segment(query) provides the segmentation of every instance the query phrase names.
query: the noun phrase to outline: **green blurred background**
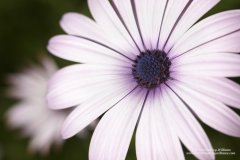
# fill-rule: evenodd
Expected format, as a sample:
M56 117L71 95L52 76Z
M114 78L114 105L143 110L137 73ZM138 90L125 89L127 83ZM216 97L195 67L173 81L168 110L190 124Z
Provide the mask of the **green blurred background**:
M27 150L28 143L28 139L22 137L19 132L8 129L4 121L4 115L7 109L16 102L5 97L4 94L6 88L5 77L7 74L19 71L22 67L32 61L36 62L39 55L44 54L48 54L46 50L46 46L49 38L57 34L63 33L59 26L59 21L62 15L66 12L80 12L89 16L86 0L1 0L0 3L0 79L0 142L0 160L82 160L86 160L88 156L88 149L91 135L87 138L83 140L76 138L69 139L65 144L62 149L52 149L49 155L45 156L29 154ZM222 148L230 149L237 154L234 156L225 156L223 155L217 156L217 160L240 160L240 139L229 137L215 131L207 126L203 125L215 149ZM240 0L222 0L220 4L215 7L208 15L219 12L231 9L240 9ZM132 160L136 159L135 156L134 142L132 142L131 147L128 154L127 159ZM55 59L61 67L70 63L60 59L56 58ZM196 159L189 155L186 155L186 159Z

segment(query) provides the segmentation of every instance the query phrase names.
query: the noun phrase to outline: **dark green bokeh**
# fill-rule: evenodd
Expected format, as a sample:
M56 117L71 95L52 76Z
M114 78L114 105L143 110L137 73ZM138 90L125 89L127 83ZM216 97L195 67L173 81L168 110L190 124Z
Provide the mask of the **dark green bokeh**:
M87 160L90 137L84 140L80 140L77 138L73 138L67 141L61 150L52 150L49 156L31 155L28 154L27 149L28 140L21 137L17 131L10 131L6 126L4 122L4 113L14 102L4 97L4 90L6 87L4 80L5 76L10 73L19 71L20 68L32 61L36 61L37 57L41 54L47 54L46 47L49 38L54 35L63 33L59 26L59 21L62 15L66 12L72 12L74 11L83 13L89 16L86 0L1 0L0 3L0 70L0 95L1 99L0 104L0 149L3 153L3 160L40 160L44 159L49 160ZM229 137L215 131L204 125L204 127L215 149L216 148L228 148L235 152L237 156L217 156L217 159L222 160L235 160L240 159L240 139ZM208 15L219 12L231 9L236 9L240 8L240 0L223 0L220 4L211 11ZM135 160L134 143L132 143L127 159ZM68 65L68 62L55 58L60 66ZM186 159L194 159L192 156L186 155Z

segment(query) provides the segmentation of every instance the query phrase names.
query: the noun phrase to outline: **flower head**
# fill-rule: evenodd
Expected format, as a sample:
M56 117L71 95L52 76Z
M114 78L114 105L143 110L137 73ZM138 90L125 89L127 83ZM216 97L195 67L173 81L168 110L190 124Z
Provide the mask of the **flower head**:
M138 160L155 159L184 159L181 142L199 159L214 159L214 153L202 154L196 151L202 150L211 151L212 147L210 141L199 123L198 118L212 128L231 136L240 137L240 118L229 106L240 109L240 86L226 77L238 77L240 73L240 54L240 47L239 43L240 37L240 10L225 11L197 22L201 17L219 2L219 0L129 0L122 1L114 0L88 0L89 7L94 20L77 13L66 13L61 21L61 26L68 35L60 35L51 39L48 46L49 51L58 57L79 63L60 70L51 80L49 86L48 101L51 108L61 109L78 105L76 109L69 115L64 124L62 134L64 138L68 138L76 134L96 118L105 113L98 125L93 135L90 147L89 160L118 160L125 159L132 136L136 127L136 152Z
M8 91L11 97L16 98L20 100L17 104L10 108L6 115L9 126L13 128L18 128L22 129L24 135L31 138L30 146L30 150L35 152L36 151L45 154L48 152L52 144L61 145L63 142L60 132L63 122L70 111L54 111L49 109L46 102L47 84L50 77L56 72L58 68L54 62L50 58L45 57L42 61L42 66L30 66L24 70L20 73L9 76L10 88Z

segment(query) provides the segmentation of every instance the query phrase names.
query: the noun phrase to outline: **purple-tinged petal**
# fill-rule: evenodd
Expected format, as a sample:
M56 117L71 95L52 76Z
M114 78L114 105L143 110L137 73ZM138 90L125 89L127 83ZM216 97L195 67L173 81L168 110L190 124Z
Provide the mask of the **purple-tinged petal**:
M178 22L176 21L177 22L175 27L172 32L168 35L169 37L169 38L165 45L165 51L168 52L173 46L178 39L182 37L189 28L195 23L206 13L216 5L220 0L193 0L189 7L184 9L186 9L186 10L184 14L179 17L180 18ZM171 17L167 17L170 18L171 20ZM165 20L168 21L168 19ZM179 3L181 3L180 1Z
M77 107L68 117L64 123L62 130L62 134L63 138L68 138L74 135L78 132L80 131L105 112L110 108L112 107L125 96L132 92L133 89L134 91L134 86L132 87L127 87L122 84L122 86L117 89L109 91L106 91L99 94L95 97L93 97L87 101L86 101Z
M232 35L239 37L240 31L240 25L239 21L240 17L240 10L230 10L232 11L227 11L213 15L201 21L195 25L185 33L185 34L174 46L171 50L169 54L170 57L177 57L186 54L194 53L195 51L201 47L202 51L202 52L206 52L205 47L209 43L213 43L218 40L223 39L223 42L225 38L228 39L228 36L234 36ZM215 45L224 51L225 51L224 43L220 43L216 43Z
M240 101L239 97L240 93L240 85L226 78L218 78L220 77L215 78L209 77L189 76L181 76L179 75L175 77L175 78L183 83L190 88L192 88L212 98L225 104L235 108L240 109Z
M65 68L56 73L49 81L49 91L47 97L48 103L50 108L55 109L61 109L65 108L72 107L79 104L97 94L101 94L103 92L108 92L112 91L117 90L123 86L129 87L133 81L129 77L128 69L117 67L112 66L111 68L107 66L95 65L80 64L78 65L73 65Z
M165 112L166 116L170 122L170 125L176 130L174 130L184 145L188 148L191 153L201 160L210 159L214 159L214 153L209 151L213 151L212 145L211 144L207 136L202 127L183 102L170 88L166 87L162 87L162 92L166 92L166 96L165 96L163 109ZM207 153L208 151L208 154L202 154L203 152Z
M146 96L146 91L138 89L136 89L105 114L99 123L93 135L90 146L89 159L92 160L121 160L125 159L136 124L140 114L142 108L144 104L144 100Z
M240 76L240 70L239 63L233 63L217 62L216 61L214 62L208 63L210 62L204 62L204 61L200 63L202 64L197 63L193 63L182 65L175 67L171 68L171 71L177 74L191 76L200 76L207 77L205 76L216 77L236 77Z
M204 123L217 130L225 134L236 137L240 137L240 117L232 110L228 107L226 106L222 103L213 99L210 97L200 93L184 85L183 83L174 81L176 82L172 82L169 85L189 106L193 111Z
M160 36L159 41L158 47L160 50L164 49L166 44L172 33L175 29L180 21L186 13L186 12L193 2L193 0L180 0L177 2L174 0L168 0L162 24L161 29L159 36Z
M138 27L135 21L135 17L132 9L131 2L130 0L125 1L113 0L112 5L115 11L118 15L119 18L124 25L126 29L129 33L129 34L140 51L143 51L144 49L141 37L139 33Z
M160 94L159 90L155 92L150 90L150 92L145 105L137 128L136 137L136 144L137 160L144 160L148 159L155 160L160 160L173 159L184 160L183 152L180 141L175 133L175 128L170 125L167 120L167 115L165 114L163 109L166 105L165 101L167 97L165 93Z
M66 13L62 18L60 24L64 31L69 34L74 36L83 38L94 41L94 43L99 43L103 45L105 46L103 47L109 48L109 47L119 52L126 54L128 54L129 53L124 51L124 47L118 44L123 44L122 40L121 39L117 39L117 37L113 40L108 36L112 35L102 29L101 26L91 19L83 15L76 13Z
M77 62L83 63L102 64L113 64L120 65L128 62L129 64L129 59L128 55L123 55L123 54L99 44L80 37L76 37L67 35L60 35L52 38L49 42L48 46L48 50L53 54L61 58L72 61Z
M111 42L116 42L116 44L120 49L121 47L121 52L127 54L132 54L132 56L134 56L139 52L137 47L129 34L119 18L108 0L88 0L89 9L90 9L92 15L96 21L99 26L107 33L106 36Z
M177 61L172 61L172 67L174 68L182 65L195 64L201 65L207 63L211 64L212 63L223 63L230 64L228 63L240 64L240 55L235 53L204 53L200 54L195 54L187 56L182 56L177 59L175 60Z

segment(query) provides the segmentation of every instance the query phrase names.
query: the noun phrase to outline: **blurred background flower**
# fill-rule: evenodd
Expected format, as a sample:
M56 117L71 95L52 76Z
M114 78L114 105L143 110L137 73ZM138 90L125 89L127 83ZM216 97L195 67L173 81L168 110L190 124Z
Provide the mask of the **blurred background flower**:
M6 91L8 96L19 101L7 110L6 117L6 121L9 128L15 129L19 129L19 132L24 136L30 139L28 150L30 154L37 153L46 156L51 148L51 146L55 146L58 150L60 152L64 141L61 135L61 131L62 125L65 119L72 109L57 111L49 109L47 105L46 97L48 82L51 77L58 69L58 68L54 61L46 56L41 58L40 64L33 64L26 66L20 73L10 74L7 78L7 83L10 85ZM86 138L89 134L89 129L95 127L96 122L94 122L76 136L80 138Z
M58 69L54 62L49 59L45 57L42 60L42 66L32 65L27 66L22 72L14 74L9 75L7 79L10 86L7 91L9 96L16 99L20 101L15 104L7 111L6 116L8 126L14 129L21 129L21 133L25 136L30 137L29 152L38 152L42 154L47 154L52 144L56 144L58 146L62 146L63 140L60 133L62 124L67 115L68 111L64 112L65 111L59 112L51 110L47 107L45 96L47 90L47 86L48 80Z
M64 160L83 160L88 159L88 148L90 140L90 135L85 139L79 139L75 137L67 141L61 150L51 150L48 156L43 157L40 155L30 155L27 151L28 143L28 139L22 139L20 134L18 132L14 132L8 129L4 120L4 116L9 108L16 103L15 101L6 97L5 93L8 86L4 81L5 77L10 73L17 72L22 67L29 63L29 61L37 62L38 53L43 53L47 54L46 48L49 38L54 35L64 33L60 28L58 23L61 17L64 13L74 11L83 13L89 16L86 0L16 0L0 0L0 18L1 20L0 33L0 95L1 99L0 104L0 141L1 147L0 159L5 160L42 160L40 159L53 160L57 159ZM229 149L236 154L235 156L227 155L217 155L217 160L235 160L240 158L240 140L232 137L226 136L204 125L203 125L215 149L219 149L224 148ZM240 9L240 1L236 0L223 0L207 15L231 9ZM134 143L133 142L128 154L127 159L131 160L135 159ZM62 67L70 63L63 60L56 58L57 63ZM194 159L194 157L186 153L186 159ZM233 79L239 83L240 83L239 79ZM234 110L239 114L240 114L238 110ZM1 157L2 154L5 157Z

